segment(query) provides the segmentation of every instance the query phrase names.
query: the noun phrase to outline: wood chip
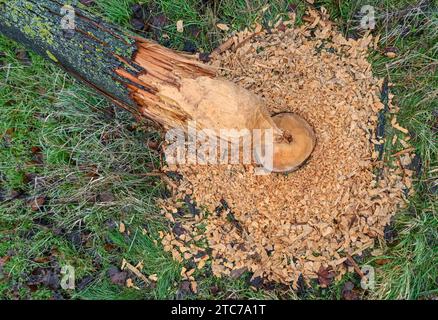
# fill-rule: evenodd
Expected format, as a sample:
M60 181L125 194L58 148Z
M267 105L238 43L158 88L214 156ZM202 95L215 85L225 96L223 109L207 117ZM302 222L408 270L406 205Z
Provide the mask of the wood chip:
M120 222L119 225L119 231L120 233L124 233L126 230L125 224L122 222Z
M217 25L216 23L216 27L221 30L224 31L229 31L229 29L228 25L222 23L218 23Z
M191 280L190 285L192 292L196 294L198 292L198 288L197 283L196 281L192 281Z
M177 32L182 33L184 32L184 25L183 20L178 20L176 24L177 30Z

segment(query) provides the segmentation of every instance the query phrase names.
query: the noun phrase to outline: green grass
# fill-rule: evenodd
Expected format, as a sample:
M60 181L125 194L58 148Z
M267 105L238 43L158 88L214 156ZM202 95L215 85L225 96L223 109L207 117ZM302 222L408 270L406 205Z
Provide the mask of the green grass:
M16 51L22 47L0 36L0 51L6 54L0 63L0 120L0 226L0 258L9 257L0 274L0 297L7 299L49 299L56 294L45 285L29 286L29 278L40 269L57 270L64 265L75 266L77 285L89 278L89 283L73 291L57 290L66 298L91 299L158 299L179 297L180 267L162 248L158 240L158 232L172 227L159 213L154 199L167 195L159 179L144 174L159 166L159 153L147 148L147 141L159 139L159 134L152 129L134 126L130 116L94 94L42 58L30 53L31 65L24 64L16 58ZM415 182L416 195L411 198L408 208L395 217L394 224L397 235L393 243L381 243L385 255L379 257L363 256L358 263L376 266L376 289L359 293L363 298L389 298L426 299L438 296L438 282L437 151L437 89L438 19L435 1L414 1L325 1L315 1L316 8L323 5L346 36L355 36L358 19L356 15L364 3L374 5L377 13L377 33L381 33L380 52L387 47L397 47L397 58L391 60L380 53L374 53L371 58L375 74L390 78L396 105L400 106L399 122L413 133L412 142L424 165ZM243 29L256 21L264 23L285 14L289 3L297 3L298 21L306 6L303 1L224 0L208 1L208 7L195 0L169 0L147 1L125 0L96 0L96 5L91 10L124 27L130 28L131 4L148 3L154 15L164 14L169 22L157 35L159 42L181 50L189 40L200 50L209 51L219 43L224 35L214 26L219 22L227 23L233 30ZM199 295L189 294L183 298L227 298L340 299L345 281L353 281L357 286L358 278L352 273L326 290L316 285L298 294L289 288L278 287L271 290L254 290L248 287L248 275L238 280L216 279L208 271L197 274ZM124 258L132 264L144 261L144 275L157 274L159 281L153 286L145 285L133 277L139 290L111 283L108 271L111 266L120 266ZM43 209L34 211L31 207L32 198L46 196ZM184 20L185 33L176 32L176 20ZM130 234L120 234L117 226L122 221ZM269 2L270 6L263 15L260 10ZM389 140L396 133L387 128ZM153 29L143 35L152 36ZM9 199L15 194L18 199Z

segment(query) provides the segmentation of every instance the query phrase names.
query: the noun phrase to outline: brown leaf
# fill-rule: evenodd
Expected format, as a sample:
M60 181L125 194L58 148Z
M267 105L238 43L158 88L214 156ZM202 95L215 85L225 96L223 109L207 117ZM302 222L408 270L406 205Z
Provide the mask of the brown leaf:
M133 29L138 30L144 30L145 28L145 24L142 20L137 18L132 18L130 22Z
M240 278L247 270L246 266L241 268L232 270L230 273L230 277L234 279Z
M37 164L43 164L43 157L42 150L40 147L36 146L32 146L31 149L31 153L33 154L32 159L32 163Z
M214 296L215 296L220 292L220 288L218 286L214 285L215 286L210 287L210 293Z
M30 203L32 211L39 211L43 205L44 205L46 201L46 197L44 196L41 196L34 198Z
M173 234L174 234L178 237L186 233L186 231L180 222L177 222L172 229Z
M326 288L327 287L333 282L335 275L331 268L332 267L325 268L322 266L321 266L317 274L318 276L318 282L322 288Z
M30 290L36 289L38 285L43 285L53 290L55 290L59 287L60 281L59 276L57 272L51 269L36 268L32 272L28 279L27 278L26 284L32 289Z
M31 151L34 155L35 153L39 153L41 152L41 148L37 146L33 146L31 147Z
M191 294L191 285L190 281L185 280L180 283L177 293L177 299L182 299L186 297L187 295Z
M282 32L286 31L286 26L282 23L280 23L277 27L278 30Z
M113 194L114 193L108 192L101 192L97 197L97 201L100 202L112 202L116 199L115 198Z
M390 259L377 259L376 258L375 263L379 265L384 265L390 262Z
M162 14L160 15L154 16L151 21L151 24L154 28L161 29L168 24L168 20L166 16Z
M47 256L42 256L44 257L38 257L33 260L34 262L39 263L47 263L51 261L51 257Z
M125 285L128 274L124 271L120 271L117 267L113 266L109 268L108 273L109 276L112 283L118 285L124 286Z
M28 52L25 50L21 49L16 51L16 57L22 64L27 65L31 65L31 59Z
M8 262L10 260L10 256L3 256L5 257L0 257L0 272L1 270L7 261Z
M250 286L254 287L254 288L258 289L262 287L263 283L264 282L262 277L258 276L259 277L251 278L250 281Z
M359 300L359 299L358 295L354 289L354 284L351 282L349 281L345 283L343 288L342 291L342 298L345 300Z
M158 150L160 146L160 143L156 141L149 140L147 143L148 148L155 150Z

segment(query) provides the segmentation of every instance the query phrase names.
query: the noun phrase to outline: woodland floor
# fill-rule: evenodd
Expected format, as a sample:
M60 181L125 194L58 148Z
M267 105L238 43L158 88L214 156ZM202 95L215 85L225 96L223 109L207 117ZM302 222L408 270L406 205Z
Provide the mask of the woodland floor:
M116 108L41 58L0 36L0 299L174 299L264 298L269 299L395 299L436 299L438 295L438 227L437 199L438 189L437 142L438 120L437 94L438 42L438 3L434 1L359 0L355 1L314 1L317 8L324 6L342 31L350 37L357 37L358 14L363 4L374 5L377 25L374 34L380 34L379 51L371 55L374 72L380 77L387 77L394 85L390 90L401 109L397 119L401 125L409 129L417 155L415 187L416 195L411 198L408 208L398 214L385 233L385 242L381 243L382 255L377 257L365 254L354 259L361 265L372 265L376 271L376 285L374 290L362 291L356 274L348 274L343 280L323 289L315 282L312 287L296 291L284 286L253 288L249 285L250 273L234 281L214 278L208 270L197 275L198 293L194 294L184 285L180 275L181 268L161 246L158 233L173 227L158 212L154 199L168 196L165 187L159 179L145 174L160 166L159 134L151 129L136 126L130 115ZM216 27L217 22L227 24L231 30L240 30L256 20L265 23L292 10L297 12L298 24L307 4L305 1L268 0L167 0L149 1L127 0L82 1L90 4L87 8L123 26L152 37L169 47L192 52L209 51L220 43L226 33ZM137 289L124 286L127 277L136 278L118 269L124 259L134 265L143 260L145 275L157 274L158 280L153 286L145 286L135 278ZM65 265L75 266L77 288L72 291L60 289L60 268ZM143 15L133 13L133 6L140 3L147 9ZM177 32L176 23L179 19L184 21L184 33ZM386 133L390 142L394 131L388 127ZM120 233L120 223L125 224L126 232ZM395 58L387 57L389 51L397 53ZM268 10L261 10L269 2Z

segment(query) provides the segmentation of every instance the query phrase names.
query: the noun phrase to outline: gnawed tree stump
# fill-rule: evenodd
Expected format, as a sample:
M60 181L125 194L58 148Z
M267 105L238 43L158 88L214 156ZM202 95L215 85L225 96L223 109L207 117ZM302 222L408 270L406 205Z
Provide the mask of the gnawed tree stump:
M302 119L296 122L297 116L291 117L295 127L292 135L285 117L280 121L274 121L266 111L262 99L227 80L216 78L216 73L213 68L198 61L196 56L180 53L163 47L153 42L133 35L82 10L79 5L65 7L72 1L58 0L0 0L0 32L25 45L58 65L118 105L133 113L136 117L151 119L166 128L185 127L189 121L194 121L198 129L209 129L218 133L224 129L246 130L261 129L274 129L274 171L289 171L295 169L308 158L314 147L315 139L312 129ZM233 138L234 132L225 138ZM65 28L73 25L74 29Z

